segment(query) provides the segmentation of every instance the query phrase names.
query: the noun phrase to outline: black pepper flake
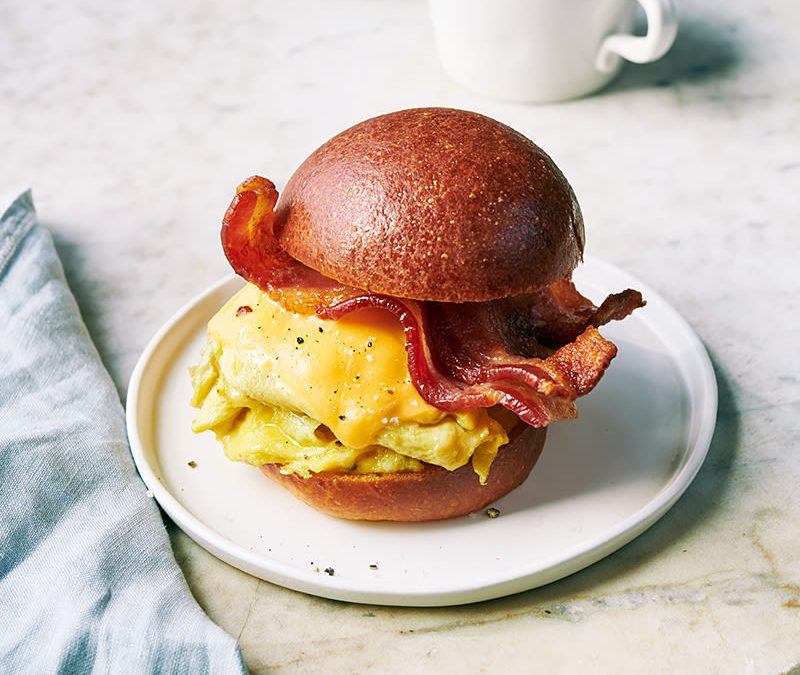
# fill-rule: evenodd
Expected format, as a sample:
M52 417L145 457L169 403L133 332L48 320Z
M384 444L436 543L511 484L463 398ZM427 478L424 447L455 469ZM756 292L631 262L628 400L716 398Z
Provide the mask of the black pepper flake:
M370 348L373 346L373 343L370 341L367 342L367 347Z
M486 514L489 518L494 519L500 516L501 514L500 510L494 507L491 507L486 510Z
M322 333L324 332L323 328L324 327L320 326L319 325L318 330L321 334Z
M250 313L253 311L251 306L245 305L239 307L236 312L236 316L240 316L244 314Z
M378 564L376 563L374 563L369 565L369 569L372 570L377 570L378 568Z
M304 342L304 338L298 336L296 339L297 343L299 344L303 344Z
M345 416L346 415L340 415L338 416L339 420L344 421L346 419Z
M197 463L193 460L192 460L187 463L189 467L194 469L195 468L197 467Z
M330 576L334 576L335 573L334 568L330 567L328 567L324 569L324 572Z
M360 375L356 375L354 378L355 380L359 380L360 379Z

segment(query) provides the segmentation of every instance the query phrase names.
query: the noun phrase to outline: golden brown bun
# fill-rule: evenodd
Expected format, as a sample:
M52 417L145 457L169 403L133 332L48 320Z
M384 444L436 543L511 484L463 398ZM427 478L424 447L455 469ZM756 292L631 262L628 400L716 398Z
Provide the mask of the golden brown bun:
M310 155L289 180L277 206L275 226L282 246L297 260L342 283L376 292L414 299L456 302L482 301L532 292L569 274L582 258L584 239L582 215L570 185L548 155L527 138L499 122L475 113L441 107L400 111L367 120L335 136Z
M279 465L269 464L260 467L263 473L283 486L308 505L336 517L354 520L381 520L409 522L444 519L463 515L477 511L500 498L518 486L526 479L541 453L546 435L546 428L536 429L528 427L501 450L491 467L487 483L482 486L470 463L452 472L429 464L423 471L388 474L365 474L319 473L305 479L294 474L281 474Z

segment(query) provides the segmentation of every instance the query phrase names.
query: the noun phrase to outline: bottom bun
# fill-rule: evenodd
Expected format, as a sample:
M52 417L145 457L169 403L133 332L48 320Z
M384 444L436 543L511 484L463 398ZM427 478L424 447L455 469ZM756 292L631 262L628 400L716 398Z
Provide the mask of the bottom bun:
M493 463L486 484L482 486L470 463L452 472L427 463L422 471L382 474L316 473L307 478L292 474L281 474L279 464L267 464L260 467L263 473L283 486L298 498L316 509L337 517L351 520L392 521L410 522L447 519L478 511L518 487L528 476L540 455L545 441L546 429L527 428L501 449Z

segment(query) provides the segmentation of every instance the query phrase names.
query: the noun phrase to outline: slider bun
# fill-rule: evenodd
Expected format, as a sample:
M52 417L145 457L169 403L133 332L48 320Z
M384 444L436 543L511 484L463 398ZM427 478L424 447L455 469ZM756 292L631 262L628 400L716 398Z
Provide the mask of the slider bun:
M400 111L364 121L334 137L309 156L290 178L276 208L275 230L284 249L296 259L339 282L378 293L420 300L459 302L489 300L529 293L569 275L583 255L584 235L582 215L570 185L549 156L529 139L497 121L475 113L445 108L425 108Z
M546 429L526 428L501 449L490 470L487 483L482 486L470 463L452 472L429 464L420 472L375 474L317 473L306 479L293 474L281 474L279 465L267 464L261 467L263 473L286 488L298 498L316 509L336 517L353 520L379 520L411 522L452 518L477 511L499 499L518 486L526 479L540 455L546 436Z

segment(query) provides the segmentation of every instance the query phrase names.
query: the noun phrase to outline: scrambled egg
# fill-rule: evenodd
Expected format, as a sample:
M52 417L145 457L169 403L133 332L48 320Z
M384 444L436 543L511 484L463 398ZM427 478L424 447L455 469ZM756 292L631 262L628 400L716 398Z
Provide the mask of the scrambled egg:
M395 318L378 309L359 310L336 321L290 312L249 283L211 319L208 329L209 338L198 365L190 369L194 393L192 404L200 409L192 428L197 433L211 429L222 443L228 459L255 464L280 463L284 473L337 472L382 473L421 470L423 461L453 470L470 462L483 483L500 446L509 441L504 427L483 408L449 413L428 404L414 388L408 371L403 330Z

